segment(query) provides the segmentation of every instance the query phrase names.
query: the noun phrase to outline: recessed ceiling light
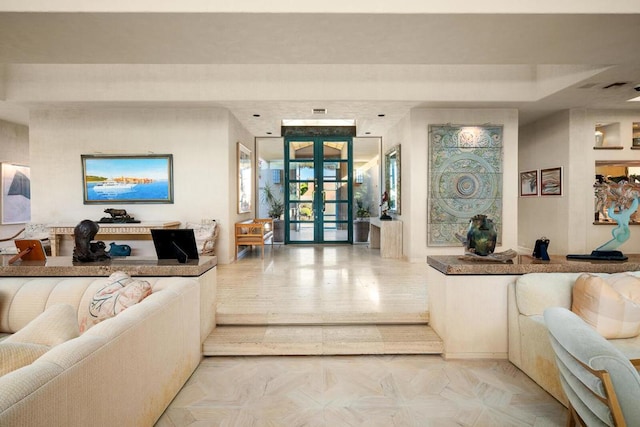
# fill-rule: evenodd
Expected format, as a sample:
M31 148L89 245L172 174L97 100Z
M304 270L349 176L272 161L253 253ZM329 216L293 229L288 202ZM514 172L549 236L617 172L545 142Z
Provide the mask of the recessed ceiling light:
M259 114L253 114L253 117L257 117L255 118L260 117L262 116Z

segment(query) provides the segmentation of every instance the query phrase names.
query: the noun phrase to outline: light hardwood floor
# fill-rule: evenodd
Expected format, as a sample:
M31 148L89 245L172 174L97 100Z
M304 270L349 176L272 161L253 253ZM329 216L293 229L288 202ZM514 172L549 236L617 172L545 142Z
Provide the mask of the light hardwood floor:
M436 355L400 355L396 356L302 356L206 357L157 423L157 427L192 426L547 426L564 426L566 409L510 363L503 360L466 360L446 361ZM394 316L420 321L428 317L425 273L427 266L404 261L380 259L377 252L359 244L355 246L279 246L267 250L264 261L256 250L234 264L218 266L218 322L235 324L302 323L352 322L361 319L384 322Z

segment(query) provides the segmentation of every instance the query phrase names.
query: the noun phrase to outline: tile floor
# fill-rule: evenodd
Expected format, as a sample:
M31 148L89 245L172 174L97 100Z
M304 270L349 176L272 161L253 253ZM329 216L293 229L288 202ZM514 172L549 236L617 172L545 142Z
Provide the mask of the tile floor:
M435 355L402 355L398 356L306 356L206 357L157 423L157 427L202 426L564 426L566 409L510 363L503 360L466 360L446 361ZM218 266L218 318L231 324L240 320L257 324L270 320L279 323L292 319L296 321L327 323L326 312L338 318L352 319L360 312L382 320L398 312L410 317L424 318L427 299L424 277L426 266L395 260L383 260L366 246L279 246L268 250L263 261L257 250L229 266Z

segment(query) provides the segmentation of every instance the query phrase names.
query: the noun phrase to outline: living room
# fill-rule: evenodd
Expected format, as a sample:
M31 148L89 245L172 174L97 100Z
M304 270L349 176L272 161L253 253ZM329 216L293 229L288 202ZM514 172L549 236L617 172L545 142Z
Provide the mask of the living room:
M501 235L496 251L511 249L529 255L537 238L548 237L550 254L587 253L611 237L612 224L594 224L594 179L597 161L640 162L640 151L634 148L640 114L635 87L640 83L640 56L635 45L640 36L640 8L634 1L604 6L595 1L527 6L494 0L482 12L461 3L435 6L415 2L342 4L333 0L320 6L277 1L249 6L205 4L196 0L179 5L85 5L76 0L57 6L39 0L28 6L12 0L0 7L0 163L30 166L31 223L76 223L84 219L100 219L106 205L84 204L81 155L127 155L172 154L174 203L118 205L140 220L194 222L214 218L222 230L215 249L219 265L231 265L235 260L234 223L255 217L255 210L238 214L237 143L257 154L257 138L271 138L280 144L282 119L313 119L313 109L326 109L328 119L356 119L358 137L380 137L380 154L397 145L402 147L402 212L394 218L403 221L403 258L412 264L426 266L427 256L463 254L463 245L430 245L430 127L440 124L502 127ZM546 195L522 196L521 172L559 170L561 191ZM618 132L609 147L597 147L595 133L602 124L614 124ZM623 248L625 253L640 253L635 226ZM1 238L20 230L22 224L0 224ZM135 248L137 255L154 255L148 241ZM73 244L67 240L62 251L69 256Z

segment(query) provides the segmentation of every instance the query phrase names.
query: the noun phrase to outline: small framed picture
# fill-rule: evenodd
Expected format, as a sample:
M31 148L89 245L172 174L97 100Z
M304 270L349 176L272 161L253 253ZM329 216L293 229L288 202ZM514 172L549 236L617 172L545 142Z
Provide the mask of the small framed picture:
M539 188L538 179L538 172L539 171L535 170L530 171L520 172L520 197L534 196L538 196L538 186Z
M540 174L540 196L562 196L562 167L555 167L557 168L541 169Z

